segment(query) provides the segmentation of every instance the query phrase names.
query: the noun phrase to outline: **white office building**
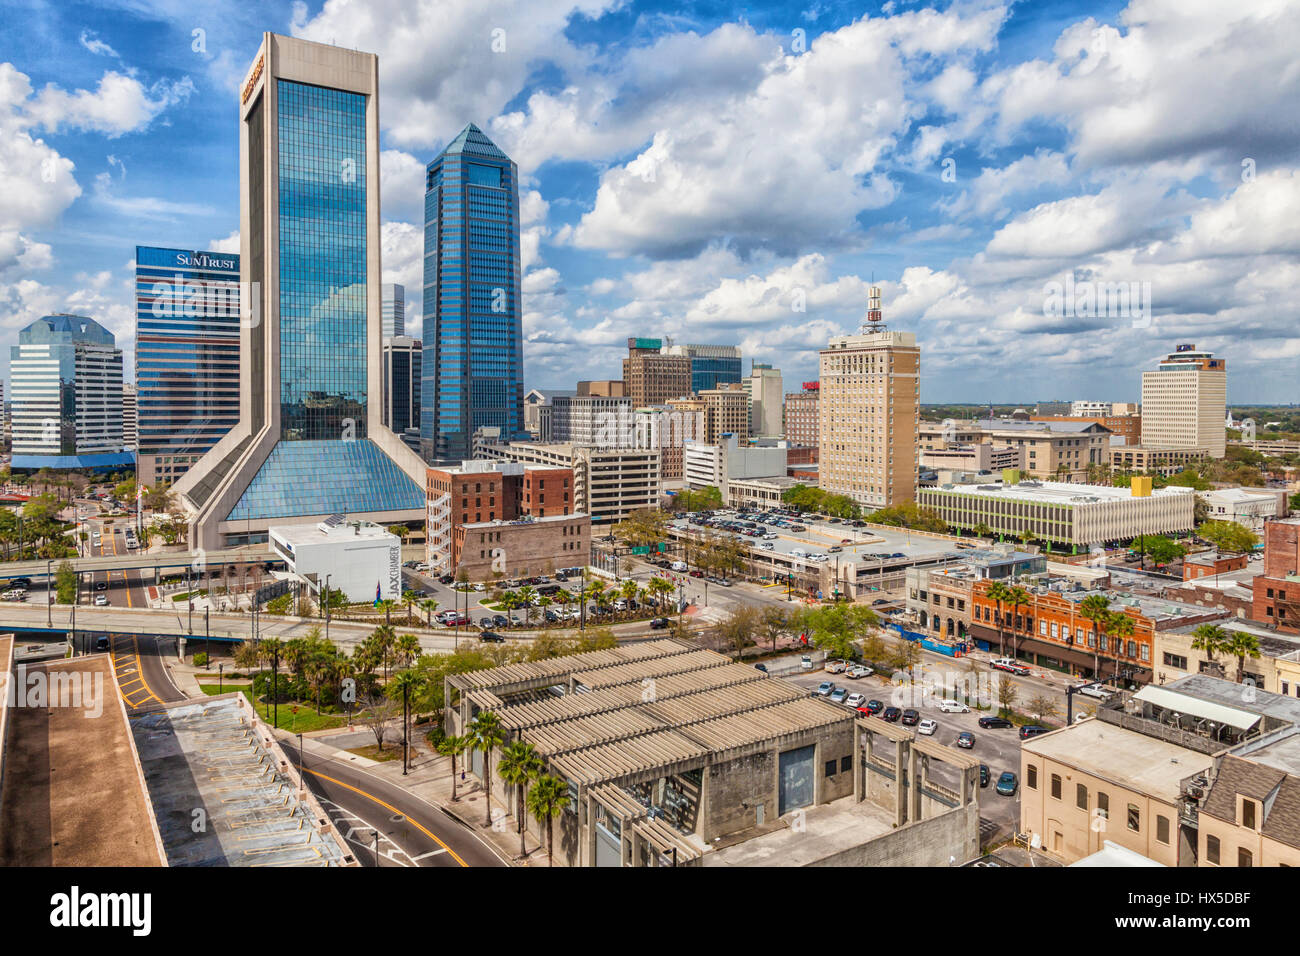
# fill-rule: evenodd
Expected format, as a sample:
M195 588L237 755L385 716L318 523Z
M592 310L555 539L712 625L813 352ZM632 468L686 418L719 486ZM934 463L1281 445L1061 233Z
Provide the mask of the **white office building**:
M401 540L382 526L364 521L348 521L343 515L333 515L316 524L278 525L269 527L269 542L275 553L285 560L290 571L309 583L319 597L324 588L343 593L349 602L357 603L385 599L400 600L402 593Z
M1215 358L1209 351L1197 351L1194 345L1185 344L1161 359L1157 369L1142 373L1142 445L1151 448L1206 449L1212 458L1224 458L1226 442L1226 360Z

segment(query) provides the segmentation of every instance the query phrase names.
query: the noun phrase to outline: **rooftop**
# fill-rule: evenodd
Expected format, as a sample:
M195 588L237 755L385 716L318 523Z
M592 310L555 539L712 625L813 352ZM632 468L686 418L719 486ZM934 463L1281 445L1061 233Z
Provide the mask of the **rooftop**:
M365 539L371 542L396 538L386 527L366 521L349 521L342 515L334 515L316 524L271 525L268 532L294 547L317 544L335 543L342 539Z
M169 866L333 866L356 865L325 814L310 795L300 801L298 781L286 758L239 692L178 704L133 718L132 727ZM195 812L205 813L205 828L195 833Z
M1247 687L1234 682L1202 674L1194 674L1163 685L1167 689L1205 700L1276 718L1283 721L1300 724L1300 700L1265 691L1257 687ZM1246 701L1247 693L1251 699Z
M1131 790L1152 795L1171 803L1179 797L1181 780L1211 767L1212 757L1097 719L1093 719L1026 740L1021 745L1022 751L1034 754L1072 766Z
M6 706L3 787L0 791L0 864L11 866L118 867L163 865L162 844L138 765L133 739L108 655L102 654L29 666L5 676L28 690L25 701L19 693L19 706ZM68 692L38 700L30 696L33 688L52 690L60 686Z
M964 495L974 495L1007 500L1028 501L1052 504L1085 505L1136 499L1130 488L1104 485L1042 481L1023 481L1014 485L990 485L972 486L964 485L959 488L943 486L930 490L957 491ZM1150 499L1191 494L1191 489L1164 488L1153 491Z

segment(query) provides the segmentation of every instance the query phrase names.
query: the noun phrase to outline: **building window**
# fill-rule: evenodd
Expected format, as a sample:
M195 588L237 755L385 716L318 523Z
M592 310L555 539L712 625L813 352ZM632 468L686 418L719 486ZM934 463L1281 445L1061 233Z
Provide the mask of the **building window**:
M846 755L841 758L840 763L840 772L849 772L852 768L852 755Z
M1037 790L1037 770L1036 765L1028 765L1027 768L1026 784L1029 789Z
M1127 825L1129 830L1136 832L1140 832L1140 812L1138 806L1134 804L1129 804L1127 808Z
M1241 825L1252 830L1256 829L1256 803L1252 800L1243 798L1241 806Z
M1157 815L1157 825L1156 838L1157 842L1167 845L1170 843L1170 819L1162 815Z
M1105 792L1098 791L1096 798L1098 816L1102 819L1108 819L1109 813L1109 797Z
M1163 655L1163 663L1167 666L1182 670L1187 670L1187 658L1184 656L1171 654L1166 651Z
M1061 790L1062 782L1061 777L1057 774L1052 774L1050 779L1051 781L1051 797L1058 800L1061 798Z
M1217 836L1208 835L1206 839L1206 861L1217 866L1220 862L1220 842Z
M1088 792L1087 787L1083 784L1076 784L1076 805L1079 809L1088 810Z
M825 762L824 775L827 779L835 776L837 771L837 761L833 759Z
M1238 867L1253 867L1253 856L1250 850L1243 847L1238 849Z

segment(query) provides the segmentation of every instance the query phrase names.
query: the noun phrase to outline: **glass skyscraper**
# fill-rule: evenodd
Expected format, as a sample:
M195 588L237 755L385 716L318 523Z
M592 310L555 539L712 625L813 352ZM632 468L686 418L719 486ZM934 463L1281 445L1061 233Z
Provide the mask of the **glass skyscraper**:
M522 319L520 289L520 244L518 171L516 165L475 126L470 123L427 168L425 205L424 330L425 355L420 416L421 450L427 460L470 458L473 433L482 426L499 427L504 441L523 435Z
M241 276L246 293L241 308L243 376L239 423L176 487L193 514L191 547L213 548L265 541L269 523L341 514L381 521L419 521L424 515L423 463L382 421L382 323L379 240L377 58L370 54L265 33L262 48L241 89Z
M175 482L239 421L240 393L240 327L239 258L237 254L136 246L136 339L137 479L143 486Z

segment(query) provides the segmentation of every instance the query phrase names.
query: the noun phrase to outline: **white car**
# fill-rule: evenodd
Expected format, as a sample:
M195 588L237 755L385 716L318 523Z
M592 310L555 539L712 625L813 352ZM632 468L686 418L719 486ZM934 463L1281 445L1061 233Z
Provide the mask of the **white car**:
M772 541L777 540L779 536L773 533L769 533L763 535L764 540Z
M1099 699L1105 700L1113 695L1115 691L1105 686L1090 683L1085 685L1080 685L1076 688L1076 692Z
M970 713L969 707L954 699L944 699L939 701L937 705L941 712L948 713Z
M813 661L810 656L806 655L801 656L800 669L809 671L814 669Z
M94 606L107 606L109 602L107 596L102 594L94 596Z
M844 702L848 708L856 709L864 704L866 699L864 694L860 692L854 692L848 696Z
M845 661L838 659L833 660L828 660L825 664L825 670L829 673L840 673L845 672L847 666Z
M765 542L759 545L759 550L770 551L774 550L774 545L768 542Z
M927 718L921 720L917 726L918 733L923 735L932 736L936 733L938 726L937 722L932 719Z
M872 667L860 664L854 664L847 669L846 673L846 677L855 679L869 676L874 672Z

